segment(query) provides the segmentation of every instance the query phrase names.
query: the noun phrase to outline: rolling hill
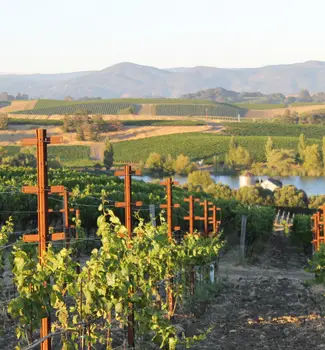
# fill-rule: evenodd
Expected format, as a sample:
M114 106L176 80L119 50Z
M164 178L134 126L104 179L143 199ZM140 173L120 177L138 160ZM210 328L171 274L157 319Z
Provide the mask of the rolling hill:
M267 94L274 93L293 94L304 88L312 92L325 91L325 62L315 61L309 61L302 63L268 66L257 68L248 68L228 69L212 67L203 67L162 69L125 62L117 64L99 71L94 71L58 74L10 75L0 75L0 91L6 91L11 94L16 94L20 92L26 93L33 98L62 98L69 96L80 98L85 96L109 98L130 97L176 97L193 92L210 88L222 87L229 90L240 91L257 91Z

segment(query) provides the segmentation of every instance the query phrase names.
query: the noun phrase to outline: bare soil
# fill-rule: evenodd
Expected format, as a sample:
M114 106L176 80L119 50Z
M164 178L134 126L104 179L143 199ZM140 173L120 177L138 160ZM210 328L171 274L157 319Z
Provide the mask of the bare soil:
M209 123L209 125L197 126L125 126L120 130L115 132L103 133L101 135L101 140L98 144L104 143L103 141L108 135L112 143L129 140L133 140L156 136L185 133L190 132L219 132L223 129L221 126L214 123ZM41 125L36 126L30 125L11 125L8 130L0 130L0 145L19 144L20 140L24 138L35 137L35 129L42 127ZM91 145L95 143L92 141L86 142L77 140L76 133L62 133L61 127L55 126L42 126L47 129L48 135L62 135L65 143L73 145L81 144L86 145Z
M225 254L220 260L219 275L220 292L214 299L203 307L201 316L189 318L180 322L186 335L190 336L199 332L203 333L211 326L211 331L207 335L206 339L196 344L193 349L243 350L258 349L293 349L297 350L314 349L325 349L325 310L324 287L310 284L306 282L313 279L313 275L304 271L307 261L307 257L295 247L291 246L287 238L278 234L272 236L264 253L256 258L255 264L239 264L237 248L233 249Z

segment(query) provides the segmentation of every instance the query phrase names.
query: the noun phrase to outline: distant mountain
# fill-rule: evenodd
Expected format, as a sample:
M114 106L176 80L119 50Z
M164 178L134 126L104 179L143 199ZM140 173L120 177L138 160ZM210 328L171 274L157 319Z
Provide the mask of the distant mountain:
M62 98L66 96L77 98L85 96L97 96L105 98L122 97L176 97L200 90L213 89L220 86L227 90L252 92L256 91L266 94L276 93L289 94L296 94L302 89L307 89L313 93L325 90L325 62L315 61L310 61L303 63L276 65L257 68L249 68L227 69L201 66L190 68L178 68L162 69L130 63L120 63L99 71L79 72L62 74L0 75L0 92L6 91L10 94L15 95L19 92L28 94L32 97L51 98Z

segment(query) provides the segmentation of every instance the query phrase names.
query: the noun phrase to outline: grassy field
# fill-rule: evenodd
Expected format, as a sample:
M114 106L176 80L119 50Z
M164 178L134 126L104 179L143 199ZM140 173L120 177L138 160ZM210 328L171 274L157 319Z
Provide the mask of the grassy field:
M189 120L125 120L120 122L126 126L198 126L205 125L207 124L203 121Z
M286 105L284 104L269 104L247 103L236 103L235 105L241 108L249 110L260 110L277 109L286 108Z
M13 112L14 114L37 115L57 115L72 114L78 111L83 110L91 114L130 114L129 108L132 108L135 113L141 113L146 105L150 105L149 111L151 115L180 116L205 116L206 114L210 116L237 116L239 112L242 116L246 113L245 109L233 105L213 102L213 101L182 99L106 99L104 100L72 101L48 100L38 100L34 107Z
M166 155L170 154L174 157L182 153L188 156L193 160L205 159L210 160L216 155L219 160L224 160L225 156L228 151L229 146L230 136L221 136L209 133L188 133L184 134L177 134L153 137L131 141L125 141L114 144L114 156L116 161L125 162L131 161L134 162L145 161L151 152L156 152L162 155ZM239 136L234 139L238 144L247 148L256 161L265 161L265 144L267 140L267 136ZM272 137L275 148L282 148L297 149L298 137ZM321 145L321 139L308 139L306 143L311 144L315 143Z
M226 128L222 133L227 135L244 136L288 136L297 137L303 133L305 137L312 138L317 138L321 139L325 134L325 126L319 125L302 125L275 123L267 122L269 123L251 122L242 122L238 123L222 123Z
M115 99L100 99L81 101L68 101L58 100L42 99L38 100L34 108L35 109L40 109L52 107L66 106L80 104L115 103L138 104L206 104L210 104L214 105L215 102L208 100L195 100L187 99L165 98L117 98Z
M183 104L160 104L156 105L156 115L161 115L186 116L228 116L237 117L238 114L245 115L246 110L230 104L218 103L214 105L209 105L199 104L195 105Z
M206 125L205 121L187 120L171 120L151 119L145 120L147 119L141 119L139 120L122 120L118 121L123 125L128 126L195 126ZM31 119L23 118L19 119L13 118L9 118L8 122L10 126L11 125L34 125L55 126L59 126L63 125L63 120L51 119ZM110 121L106 121L107 124L110 124Z
M62 120L46 119L32 119L20 118L22 119L14 118L9 118L8 120L8 124L11 125L39 125L58 126L63 125L63 121Z
M92 166L99 161L90 160L90 147L85 145L53 145L48 145L48 154L49 158L55 158L59 160L63 166ZM9 156L13 156L21 150L21 146L4 146Z
M37 103L37 100L18 100L16 101L11 101L10 105L6 107L1 108L1 113L12 113L16 111L25 110L29 110L34 108Z

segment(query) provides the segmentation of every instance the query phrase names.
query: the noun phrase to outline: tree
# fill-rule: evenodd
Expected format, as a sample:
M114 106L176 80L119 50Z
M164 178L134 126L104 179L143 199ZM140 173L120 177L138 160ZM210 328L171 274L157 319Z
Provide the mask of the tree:
M267 161L272 151L274 146L273 143L272 138L269 136L266 143L265 148L265 154Z
M170 154L168 154L166 158L164 156L162 159L163 166L163 170L166 174L170 174L174 173L174 160Z
M299 92L298 99L301 102L312 102L312 98L308 90L307 89L303 89Z
M7 130L8 128L8 115L3 113L1 113L0 116L0 129L3 130Z
M267 166L271 174L275 175L279 174L284 175L290 174L292 171L292 169L295 165L295 153L293 150L287 149L274 149L270 154L268 159L267 162Z
M298 144L298 151L299 157L302 162L304 161L304 157L306 146L305 137L303 133L301 135L300 133Z
M150 153L146 161L145 166L147 168L153 171L162 172L164 168L164 163L163 159L159 153L153 152L151 153Z
M107 170L108 170L112 167L113 163L114 155L113 147L108 137L107 137L105 141L104 158L103 163Z
M244 186L235 191L235 198L239 201L246 204L252 204L269 205L273 205L273 196L271 191L263 189L262 187L258 186Z
M229 166L233 166L233 167L237 166L241 167L245 167L250 165L252 161L251 157L248 151L244 147L240 146L236 147L234 147L230 148L228 154L226 158L226 162Z
M234 195L232 190L229 185L224 184L220 183L217 183L215 186L214 191L214 195L216 199L222 199L229 200L234 198Z
M229 151L237 147L237 144L235 143L234 136L231 136L229 144Z
M288 185L281 188L276 189L274 192L274 198L275 204L276 206L285 207L307 207L308 205L308 198L306 194L303 190L298 190L295 186L291 185Z
M204 191L206 192L210 186L215 184L209 172L207 171L198 170L191 172L188 176L188 186L190 190L200 191Z
M193 165L190 161L190 159L189 157L182 154L180 154L176 159L174 162L173 166L173 170L174 170L176 174L185 175L186 175L195 169L193 169Z
M305 149L305 154L309 156L304 156L304 160L303 167L306 171L308 176L320 176L322 172L322 165L321 156L317 144L312 144L314 145L308 146Z

